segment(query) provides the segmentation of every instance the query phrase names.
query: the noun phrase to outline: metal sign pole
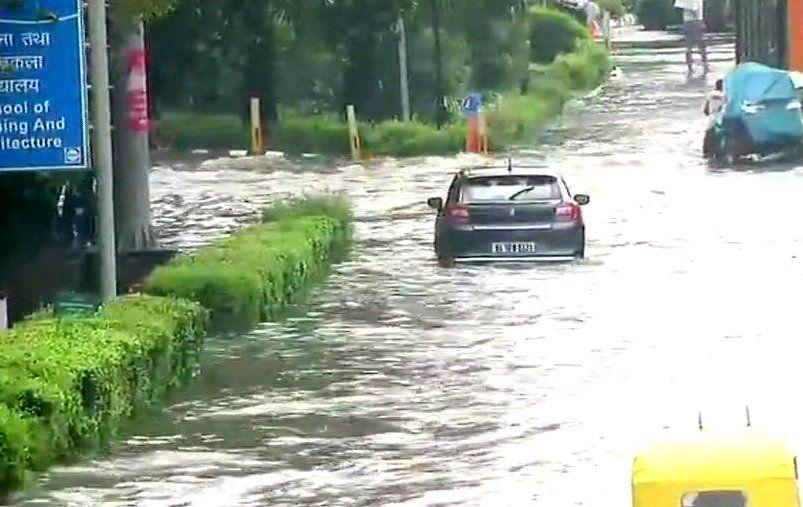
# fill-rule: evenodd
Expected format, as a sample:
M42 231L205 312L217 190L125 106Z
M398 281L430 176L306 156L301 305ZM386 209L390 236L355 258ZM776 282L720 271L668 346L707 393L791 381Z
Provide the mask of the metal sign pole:
M89 8L88 17L91 66L93 123L93 156L98 185L98 209L99 223L98 238L100 262L100 287L101 297L104 302L114 299L117 295L113 193L113 171L109 79L108 44L105 0L89 0Z

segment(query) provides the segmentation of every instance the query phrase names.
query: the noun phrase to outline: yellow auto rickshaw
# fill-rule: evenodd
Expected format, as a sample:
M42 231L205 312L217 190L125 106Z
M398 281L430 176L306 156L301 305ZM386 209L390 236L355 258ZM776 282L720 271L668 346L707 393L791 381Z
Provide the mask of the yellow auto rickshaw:
M720 436L711 436L702 431L695 438L679 442L667 442L656 445L635 458L633 469L633 507L800 507L797 480L797 460L783 443L748 432L734 437Z

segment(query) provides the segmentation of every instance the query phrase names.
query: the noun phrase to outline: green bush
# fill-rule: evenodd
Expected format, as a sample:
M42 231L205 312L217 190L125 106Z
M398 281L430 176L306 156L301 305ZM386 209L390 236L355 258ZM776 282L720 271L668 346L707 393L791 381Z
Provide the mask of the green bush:
M41 469L77 448L92 447L107 441L114 433L123 419L162 400L166 390L191 378L197 370L206 327L206 312L197 304L175 300L149 297L128 297L115 301L95 315L62 318L40 315L0 334L0 482L0 490L6 491L20 484L26 469Z
M496 106L489 113L489 128L493 147L498 148L532 140L544 124L551 118L559 114L572 92L595 88L603 82L610 68L610 60L606 49L601 45L587 39L580 42L575 52L559 55L552 64L544 67L534 80L535 84L525 93L515 93L503 95Z
M578 90L593 89L602 83L610 69L610 60L607 52L604 47L599 44L589 41L585 41L579 46L577 51L558 56L552 66L552 75L562 81L567 90Z
M179 297L197 301L210 310L216 327L226 329L246 328L274 316L279 309L292 301L295 295L311 281L325 272L334 256L348 243L351 232L349 221L351 215L344 212L342 203L308 199L297 200L295 206L289 206L285 203L267 211L266 215L271 221L247 228L232 236L194 253L181 256L154 271L146 282L146 292L156 295Z
M541 7L534 7L528 11L528 18L530 34L530 52L532 61L538 63L551 63L558 55L574 51L579 41L590 39L590 34L587 28L576 20L570 15L557 9Z
M165 114L157 124L156 143L178 149L247 149L250 145L250 128L242 123L241 119L233 115L221 115L199 114L187 112Z
M674 4L672 0L642 0L637 7L636 14L641 24L648 30L664 30L670 25L679 23L682 19L682 15L680 10L674 8Z
M627 10L625 5L623 4L622 0L597 0L597 3L601 9L606 10L611 13L612 17L620 17L626 14Z
M350 153L349 134L347 123L334 117L324 116L296 117L290 116L282 119L268 143L273 148L295 154L302 153L316 153L321 154L344 155Z
M361 133L366 151L372 154L398 156L440 155L457 153L465 147L466 127L461 124L451 124L439 130L435 126L414 121L410 122L403 122L390 120L373 125L364 126Z
M33 430L34 421L21 413L5 405L0 405L0 491L5 492L22 484L26 470L29 466L30 460L31 437Z
M389 120L377 124L365 123L361 124L359 129L364 150L368 153L377 155L408 156L455 153L461 149L465 142L465 127L453 125L440 130L431 125L415 121L407 122ZM350 153L348 125L334 117L314 116L306 118L290 117L283 120L271 145L277 149L292 153L310 152L332 155L346 155Z

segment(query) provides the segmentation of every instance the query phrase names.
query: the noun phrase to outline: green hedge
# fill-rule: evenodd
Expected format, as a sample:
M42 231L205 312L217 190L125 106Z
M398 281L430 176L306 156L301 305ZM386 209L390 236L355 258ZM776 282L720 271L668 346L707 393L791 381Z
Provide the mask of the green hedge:
M519 143L531 141L546 122L560 113L566 101L571 97L573 92L595 88L603 82L609 72L611 64L607 50L601 45L589 40L580 42L577 49L573 52L559 55L551 65L543 67L533 79L534 83L526 93L515 93L504 95L488 115L490 136L493 147L497 149Z
M588 28L577 21L571 15L556 9L544 7L534 7L528 11L528 21L530 33L530 58L532 62L548 64L552 62L558 55L574 51L581 40L589 40L591 36Z
M141 296L122 298L112 303L95 315L58 318L51 315L41 314L0 335L0 490L6 491L21 484L27 469L40 469L80 448L91 448L103 443L114 434L120 422L138 411L152 406L164 398L165 391L190 379L197 371L207 323L207 313L197 304L170 299Z
M248 149L250 145L250 130L248 126L243 124L240 118L234 115L215 114L203 114L188 112L175 112L166 114L158 121L155 136L158 145L180 149L191 149L195 148L232 150L237 149Z
M347 204L339 197L307 198L289 203L281 203L265 212L267 222L247 228L232 236L194 253L181 256L154 271L146 282L145 291L151 294L184 298L198 302L211 311L213 321L217 328L234 329L248 327L272 317L312 280L325 273L334 256L348 244L351 232L351 213Z
M433 125L416 121L404 122L391 120L372 125L364 126L361 131L365 149L368 154L399 156L441 155L458 153L465 148L467 127L463 124L450 124L439 130Z
M283 119L275 130L275 134L268 139L269 146L273 149L280 150L295 154L304 153L345 154L350 153L349 135L348 126L342 120L328 116L312 116L303 118L290 116Z
M166 391L191 379L197 372L210 315L223 327L250 325L273 316L280 307L291 301L308 282L325 273L331 261L344 252L351 235L352 212L346 200L332 195L278 202L264 212L264 223L245 230L195 254L181 257L156 270L146 284L151 295L120 298L93 315L61 317L42 311L7 332L0 333L0 494L21 485L27 470L42 470L52 463L81 449L98 447L112 437L123 420L164 400Z

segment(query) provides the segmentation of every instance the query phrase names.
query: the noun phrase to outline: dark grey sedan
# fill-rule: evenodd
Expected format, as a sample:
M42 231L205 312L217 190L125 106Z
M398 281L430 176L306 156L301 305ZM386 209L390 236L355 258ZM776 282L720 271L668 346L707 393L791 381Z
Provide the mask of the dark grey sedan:
M450 187L445 201L440 197L428 199L428 205L438 212L435 230L435 249L440 263L446 265L456 262L548 260L559 258L583 258L585 254L585 228L581 206L590 203L589 195L571 194L563 178L558 174L539 168L483 169L462 170L455 177Z

